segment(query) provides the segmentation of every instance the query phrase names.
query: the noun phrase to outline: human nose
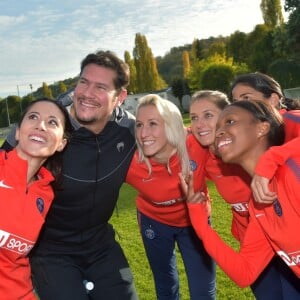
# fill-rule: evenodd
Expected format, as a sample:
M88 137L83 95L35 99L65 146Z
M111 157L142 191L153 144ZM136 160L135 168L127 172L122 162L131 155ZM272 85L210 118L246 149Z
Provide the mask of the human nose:
M221 137L224 133L225 132L224 127L220 126L216 128L216 133L215 134L216 138L217 138Z
M203 118L198 118L195 122L195 126L198 128L203 127L201 126L205 125L205 122Z
M147 137L149 134L149 127L147 126L143 126L140 131L140 134L142 138Z
M46 124L44 120L40 120L37 124L37 129L39 130L46 131Z

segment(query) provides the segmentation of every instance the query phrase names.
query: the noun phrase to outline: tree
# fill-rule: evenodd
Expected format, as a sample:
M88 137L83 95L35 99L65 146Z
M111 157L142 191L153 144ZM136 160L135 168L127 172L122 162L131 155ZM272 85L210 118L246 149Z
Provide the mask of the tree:
M48 85L44 82L43 81L42 88L42 92L43 96L49 98L53 98L52 91L50 87L48 87Z
M271 62L275 60L276 58L273 47L273 41L272 30L267 26L263 24L258 24L260 25L256 25L253 31L247 35L246 43L247 47L247 57L245 61L251 70L259 71L263 73L267 73L267 69Z
M296 63L297 62L290 60L280 59L275 61L270 65L268 69L268 73L278 81L283 89L298 87L300 86L300 65Z
M166 84L160 76L158 72L156 62L153 56L152 51L149 47L145 36L137 32L135 39L135 46L133 51L133 55L136 69L137 79L137 86L138 92L147 92L161 89L167 86Z
M234 70L231 66L222 64L213 64L209 66L203 71L202 82L202 86L206 88L204 89L218 90L228 94L229 91L230 83L231 83L234 77Z
M262 0L260 6L262 13L265 25L273 29L278 26L282 25L284 22L280 0Z
M290 55L295 61L300 62L300 55L299 57L300 49L300 29L299 31L300 25L300 0L285 0L285 4L284 7L287 12L290 12L289 19L286 25L287 29L287 34L288 38L287 43L290 51Z
M185 94L186 95L190 94L189 85L188 87L188 82L186 79L178 78L173 80L171 85L174 96L178 98L180 103L181 109L182 107L182 98Z
M128 93L133 93L133 94L137 92L138 88L137 87L137 79L136 68L134 62L134 61L131 57L129 52L127 51L125 51L124 55L124 59L127 64L128 64L130 71L130 82L127 88Z
M199 61L194 65L192 67L188 77L188 84L191 91L193 92L200 89L215 89L216 86L220 90L226 92L229 87L229 83L231 79L231 69L233 75L250 72L248 66L244 63L240 63L238 64L234 63L232 58L228 58L215 54L215 55ZM213 83L214 80L216 80L216 84ZM209 74L213 75L209 78ZM224 78L222 79L222 75Z
M234 62L237 63L245 62L247 56L247 52L246 47L247 47L246 42L247 34L243 32L237 31L232 34L229 37L226 44L227 48L227 57L232 57Z
M191 54L192 60L195 61L200 60L205 58L205 53L204 55L205 49L205 48L201 40L195 38L193 41L192 45Z
M183 69L183 77L186 78L187 78L187 76L189 72L191 67L190 62L189 54L186 50L182 52Z
M59 94L65 93L67 91L67 87L63 81L59 81L59 89L58 90Z

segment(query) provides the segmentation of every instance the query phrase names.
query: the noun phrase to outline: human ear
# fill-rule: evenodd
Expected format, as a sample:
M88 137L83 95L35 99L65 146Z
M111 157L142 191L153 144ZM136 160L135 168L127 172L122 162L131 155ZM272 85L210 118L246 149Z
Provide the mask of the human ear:
M269 97L270 103L273 107L278 108L280 107L280 100L279 96L275 93L272 93L270 99Z
M258 124L257 131L257 137L260 137L265 136L269 133L270 129L270 124L267 122L262 122Z
M58 146L56 151L59 152L63 151L63 150L65 147L67 143L67 139L65 138L63 138L59 146Z
M15 136L15 140L18 141L19 141L20 135L20 130L18 126L16 129Z
M118 96L116 96L116 102L115 107L117 107L121 105L125 100L127 96L127 91L126 89L122 89Z

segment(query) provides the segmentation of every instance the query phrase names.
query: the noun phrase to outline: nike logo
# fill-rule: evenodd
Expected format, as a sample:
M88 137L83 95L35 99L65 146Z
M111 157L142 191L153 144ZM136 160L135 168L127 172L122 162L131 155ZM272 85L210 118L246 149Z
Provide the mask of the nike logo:
M3 179L2 181L1 179L0 183L0 187L10 189L12 189L12 187L5 184Z
M262 213L260 214L256 214L255 217L258 218L266 215Z

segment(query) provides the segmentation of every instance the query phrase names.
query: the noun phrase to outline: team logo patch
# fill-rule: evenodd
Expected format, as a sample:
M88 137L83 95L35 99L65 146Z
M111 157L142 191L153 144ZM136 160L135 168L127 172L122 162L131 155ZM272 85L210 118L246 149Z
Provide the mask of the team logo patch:
M273 204L273 207L276 214L280 217L282 216L282 208L280 202L279 203L278 199L276 199Z
M145 236L149 239L154 239L155 237L155 232L151 229L149 228L145 230Z
M118 152L122 152L124 149L124 142L120 142L117 144L117 148Z
M197 164L194 160L190 160L190 167L192 171L195 171L197 168Z
M40 213L43 213L44 209L44 200L41 198L37 198L36 201L36 205Z

